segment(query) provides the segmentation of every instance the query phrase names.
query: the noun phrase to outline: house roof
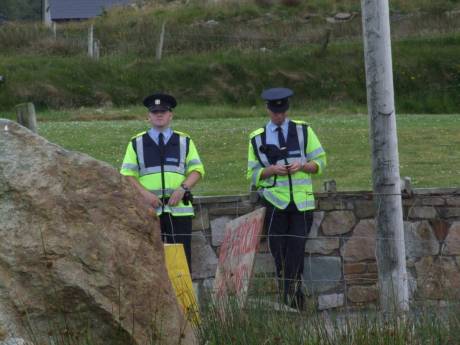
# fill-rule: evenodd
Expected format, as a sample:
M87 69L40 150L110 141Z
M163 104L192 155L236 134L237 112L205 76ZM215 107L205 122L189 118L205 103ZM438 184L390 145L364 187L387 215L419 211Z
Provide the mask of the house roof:
M85 19L94 17L100 15L104 10L116 5L125 5L133 2L131 0L50 0L51 12L51 16L52 20L67 19Z

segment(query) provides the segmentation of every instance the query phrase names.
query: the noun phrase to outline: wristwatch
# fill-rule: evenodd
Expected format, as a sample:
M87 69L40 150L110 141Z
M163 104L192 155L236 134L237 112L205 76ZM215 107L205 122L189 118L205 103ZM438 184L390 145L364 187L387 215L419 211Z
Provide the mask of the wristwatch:
M191 190L189 189L191 188L187 187L183 182L180 186L182 190L186 192L189 191Z

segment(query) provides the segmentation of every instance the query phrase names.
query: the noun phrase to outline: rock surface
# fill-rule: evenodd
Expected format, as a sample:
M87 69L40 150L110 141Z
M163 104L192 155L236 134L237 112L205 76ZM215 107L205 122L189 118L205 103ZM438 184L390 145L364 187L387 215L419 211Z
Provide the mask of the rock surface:
M212 245L215 246L219 246L222 244L225 237L225 228L226 224L232 220L232 217L227 216L223 216L215 219L210 222L211 226L212 238Z
M192 255L192 279L204 279L214 277L217 268L218 260L217 256L212 248L208 243L203 233L201 232L194 232L192 235L191 247Z
M456 255L460 256L460 222L454 222L451 227L450 227L448 236L446 238L446 254L449 255Z
M320 295L318 298L318 310L322 310L334 308L339 307L344 305L344 294L329 294L327 295Z
M342 264L340 258L331 256L322 256L318 257L306 257L304 260L304 267L303 276L304 284L309 294L315 294L324 292L336 287L342 283Z
M324 234L330 236L334 235L338 235L347 233L352 230L352 229L355 224L356 220L353 212L349 211L332 211L327 214L322 224L322 229Z
M378 290L376 286L351 286L348 290L347 296L350 301L354 303L367 303L378 300Z
M344 260L347 261L375 260L375 247L376 235L375 220L361 220L355 228L352 236L341 249Z
M148 344L154 338L164 344L196 344L192 329L186 323L178 305L165 268L163 247L160 239L158 218L144 207L133 188L113 167L82 154L64 150L11 121L0 119L0 324L0 329L7 330L6 338L19 338L30 339L30 333L23 331L31 325L36 336L47 339L59 334L76 334L82 330L97 343L110 344ZM154 331L160 324L153 325L154 320L161 323L162 334Z
M404 222L404 229L406 257L411 258L429 256L438 254L439 250L439 243L428 221L410 223L412 222Z
M441 300L456 299L460 299L460 269L458 268L454 259L447 257L425 257L418 261L415 265L417 277L417 293L420 298Z

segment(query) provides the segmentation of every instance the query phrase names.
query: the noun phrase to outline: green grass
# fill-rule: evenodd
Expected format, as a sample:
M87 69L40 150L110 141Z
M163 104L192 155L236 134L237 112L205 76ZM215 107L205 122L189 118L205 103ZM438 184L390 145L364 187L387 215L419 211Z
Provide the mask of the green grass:
M331 345L419 345L423 344L438 345L457 345L460 334L460 321L457 310L458 305L454 304L448 308L438 309L425 307L402 317L390 317L385 320L379 313L363 310L359 312L327 312L320 314L276 312L256 303L242 310L230 302L223 307L226 316L214 305L207 306L203 313L203 323L200 330L200 344L217 345L225 344L234 345Z
M210 107L191 105L179 106L172 125L176 129L189 133L195 142L205 165L206 173L205 179L197 186L196 193L201 195L232 194L246 193L248 189L246 178L246 167L248 136L251 131L265 124L267 119L262 107L253 108ZM458 175L460 168L460 115L397 115L401 171L401 176L410 176L415 187L458 187L460 181ZM368 115L319 114L304 116L310 112L304 108L293 108L291 118L305 120L310 123L319 137L328 154L328 167L325 174L315 180L315 190L321 190L322 181L328 179L336 179L339 190L371 190L371 161L368 134ZM86 153L98 159L108 162L118 168L121 164L126 146L131 136L148 128L148 122L142 119L144 110L139 108L112 110L102 115L109 119L125 113L139 119L126 121L68 121L73 118L86 117L91 118L94 110L83 110L56 115L52 112L43 115L47 122L39 121L39 131L44 137L69 149ZM67 121L52 121L65 115ZM186 111L190 111L191 116L186 115Z

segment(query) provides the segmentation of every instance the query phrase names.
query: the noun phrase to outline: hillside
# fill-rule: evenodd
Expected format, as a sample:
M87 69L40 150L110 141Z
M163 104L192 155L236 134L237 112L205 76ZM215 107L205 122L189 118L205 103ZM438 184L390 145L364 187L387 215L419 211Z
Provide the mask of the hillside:
M200 104L230 104L253 105L259 102L259 90L270 85L286 85L294 88L300 96L298 102L319 107L341 107L352 112L363 107L366 101L359 1L320 1L302 2L294 0L255 0L255 2L209 5L169 3L165 5L151 4L115 9L92 21L58 25L56 34L36 23L8 23L0 26L0 75L6 76L6 83L0 84L0 109L7 110L22 101L34 101L38 107L59 108L90 106L130 105L138 103L142 96L154 90L165 90L180 96L184 102ZM401 112L454 113L460 111L460 67L458 60L460 49L460 15L456 10L457 2L443 0L435 2L427 1L392 1L392 27L396 101ZM86 57L88 26L94 23L95 37L101 45L101 60L95 61ZM154 59L163 21L166 25L162 61Z

